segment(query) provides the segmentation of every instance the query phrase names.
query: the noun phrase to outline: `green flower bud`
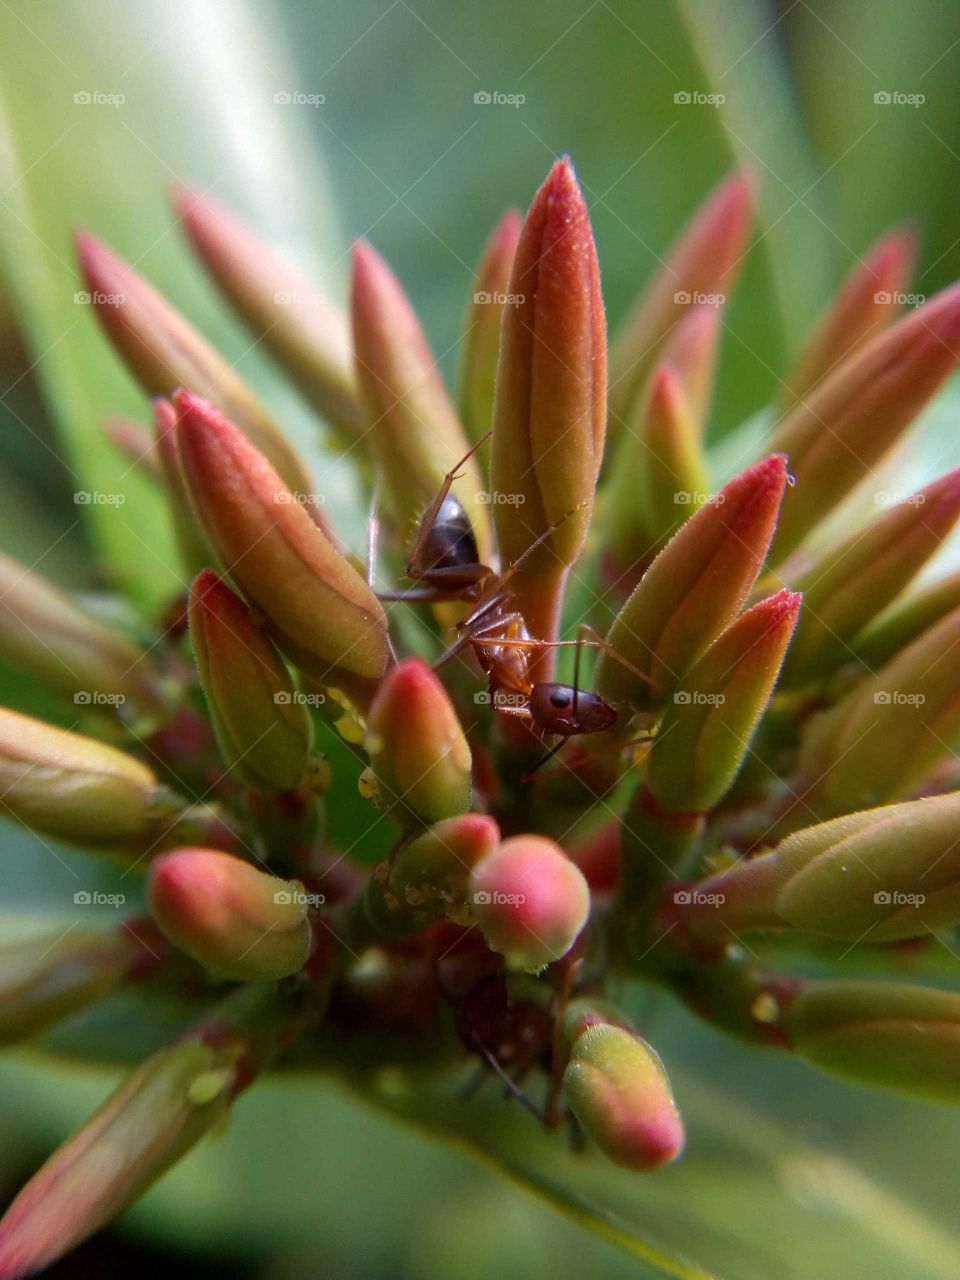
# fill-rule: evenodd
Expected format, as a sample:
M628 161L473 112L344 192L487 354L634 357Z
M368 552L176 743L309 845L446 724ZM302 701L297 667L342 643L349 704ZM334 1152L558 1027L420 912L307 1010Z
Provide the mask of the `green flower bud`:
M157 674L146 651L85 613L54 585L8 556L0 554L0 655L38 679L73 696L78 706L121 706L128 700L138 709L161 709L162 703L157 688Z
M853 657L849 641L903 590L928 559L938 551L960 516L960 469L946 475L888 511L823 556L795 582L805 594L806 605L783 675L785 685L823 677Z
M852 981L810 982L786 1008L782 1022L796 1052L823 1070L855 1081L954 1105L960 1101L960 994L897 983Z
M313 520L266 460L227 419L198 397L183 391L176 396L180 456L194 506L222 563L250 601L266 615L269 631L281 650L299 666L323 682L343 689L354 701L367 702L390 657L386 615L370 588Z
M693 812L713 809L730 787L746 755L755 726L766 707L797 619L803 597L785 590L751 608L732 624L690 670L666 711L649 755L647 784L658 805L669 812Z
M841 360L895 319L904 294L908 291L916 259L917 237L910 228L889 232L859 259L806 343L793 369L786 379L780 398L782 405L792 408L810 394Z
M647 682L604 652L598 664L597 687L604 698L615 703L626 701L639 709L666 699L678 685L685 672L738 614L761 569L773 534L786 482L786 460L775 455L753 465L728 484L711 502L693 515L656 558L612 624L607 638L610 645L647 677Z
M421 835L399 847L389 861L381 864L369 879L365 895L366 915L378 932L393 936L401 936L426 928L444 918L466 925L471 919L468 905L470 874L475 864L495 851L499 841L499 828L492 818L479 814L463 814L438 823Z
M0 947L0 1044L9 1044L35 1035L117 988L129 975L133 968L152 958L146 946L129 930L122 928L110 934L73 930L7 944Z
M255 336L286 371L310 404L339 431L345 441L358 440L367 422L355 374L351 338L347 317L218 201L182 187L175 191L175 205L194 247L209 272Z
M772 447L788 455L797 484L784 502L783 514L772 557L777 564L791 554L833 507L875 468L951 373L960 355L960 287L952 286L909 313L845 357L784 419L772 439Z
M175 814L150 768L115 748L0 707L0 812L39 832L71 843L105 849L135 847L156 836Z
M82 231L76 237L78 256L100 320L115 349L148 394L168 397L181 386L211 401L240 428L256 448L264 454L293 492L310 492L310 480L303 463L277 423L230 366L162 295L96 238Z
M608 1158L617 1165L640 1171L648 1171L679 1158L685 1143L683 1127L662 1062L650 1045L628 1029L602 1021L587 1025L575 1039L563 1080L569 1106L578 1120Z
M509 210L496 227L487 245L474 282L472 299L467 312L461 378L460 408L462 420L469 439L474 443L481 440L490 429L493 416L496 378L503 313L507 302L511 272L522 225L522 217L514 210Z
M132 1203L223 1118L237 1094L269 1063L296 1018L287 1005L247 989L223 1004L209 1020L146 1061L128 1077L91 1119L46 1162L19 1194L0 1223L0 1275L12 1278L36 1274L98 1229Z
M223 760L235 778L261 790L291 791L301 786L307 773L313 738L312 721L278 653L244 604L212 570L204 570L193 583L190 599L190 628L201 679Z
M788 927L837 938L875 942L915 936L960 921L960 843L956 840L960 813L960 792L858 812L798 831L784 839L774 850L700 882L686 896L683 918L699 936L729 936L728 930Z
M954 610L899 653L877 673L859 681L836 706L812 721L802 742L798 770L801 778L815 780L803 794L802 807L787 815L815 813L822 818L909 797L940 762L949 758L960 729L960 609Z
M611 354L611 432L622 430L641 400L647 378L674 329L698 298L708 297L721 301L733 286L746 246L753 206L753 184L747 174L735 172L724 179L682 231L665 262L645 288L621 328Z

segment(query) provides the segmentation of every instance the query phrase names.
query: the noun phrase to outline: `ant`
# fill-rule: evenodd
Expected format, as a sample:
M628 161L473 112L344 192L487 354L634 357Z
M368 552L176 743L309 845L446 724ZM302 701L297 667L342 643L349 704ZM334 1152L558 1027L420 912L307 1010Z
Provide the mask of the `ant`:
M549 641L531 637L521 612L510 608L510 593L505 585L530 555L569 517L584 506L580 504L547 528L500 574L480 561L475 534L463 504L451 490L453 482L464 474L461 469L490 435L488 431L445 476L439 491L423 516L406 565L407 576L419 585L400 591L377 594L381 600L413 603L468 602L475 607L458 625L459 637L434 664L438 668L469 645L487 676L491 703L504 715L527 722L539 738L554 736L560 740L523 777L524 782L560 750L569 737L608 730L617 723L617 710L598 694L579 687L580 652L585 644L601 648L642 678L648 678L618 653L588 624L581 625L576 641ZM531 658L545 648L577 646L573 684L532 679ZM372 579L376 545L377 519L372 515L367 576Z

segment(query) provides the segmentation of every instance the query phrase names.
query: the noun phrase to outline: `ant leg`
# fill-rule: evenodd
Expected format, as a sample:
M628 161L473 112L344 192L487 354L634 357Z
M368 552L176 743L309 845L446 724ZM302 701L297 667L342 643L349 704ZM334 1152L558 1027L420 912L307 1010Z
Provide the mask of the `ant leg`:
M566 736L562 736L556 744L552 747L532 766L524 771L521 776L521 782L526 783L531 782L535 773L557 755L568 740Z
M655 692L660 692L659 687L654 680L616 650L591 624L581 623L578 629L578 638L583 635L587 635L591 638L587 643L602 650L649 686Z
M460 469L492 434L491 430L475 444L456 464L452 470L447 472L438 492L421 521L417 536L409 555L407 567L409 577L415 577L420 557L427 540L435 525L442 505L448 495L453 482L462 476Z
M476 1036L471 1036L478 1051L490 1068L503 1083L508 1095L514 1097L541 1124L545 1124L545 1117L540 1110L524 1093L506 1071L493 1054Z
M497 583L498 591L508 579L516 573L526 559L539 547L548 540L552 533L562 525L569 517L588 506L588 502L584 501L571 508L557 521L550 525L532 542L523 551L501 574Z

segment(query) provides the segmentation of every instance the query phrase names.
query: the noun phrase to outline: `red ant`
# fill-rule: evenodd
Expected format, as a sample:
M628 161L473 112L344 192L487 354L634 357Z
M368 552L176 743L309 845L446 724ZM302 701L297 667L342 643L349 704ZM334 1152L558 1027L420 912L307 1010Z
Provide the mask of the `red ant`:
M579 689L580 652L584 643L604 649L642 678L647 678L586 624L580 627L577 641L549 641L531 637L521 612L509 609L510 593L504 586L526 560L565 520L582 508L577 506L543 532L500 574L480 561L475 535L467 511L450 487L464 473L460 470L489 436L489 431L445 476L439 492L423 516L406 566L407 576L421 585L401 591L377 594L381 600L413 603L470 602L476 606L458 626L460 637L435 663L438 668L469 644L487 677L492 703L502 714L528 722L539 737L555 736L560 740L524 777L525 781L562 748L568 737L608 730L617 723L617 710L596 693ZM534 681L530 675L531 656L544 648L577 646L573 685L555 681ZM376 523L372 516L369 550L370 575L375 561Z

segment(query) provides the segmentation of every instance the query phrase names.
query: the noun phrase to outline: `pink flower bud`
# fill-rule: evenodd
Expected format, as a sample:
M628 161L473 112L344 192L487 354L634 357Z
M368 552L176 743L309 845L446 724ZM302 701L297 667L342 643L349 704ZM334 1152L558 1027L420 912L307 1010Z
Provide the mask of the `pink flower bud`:
M151 864L149 883L149 909L162 930L175 945L221 977L245 982L274 981L299 971L308 959L311 943L311 927L307 917L307 901L298 884L286 882L230 855L206 849L186 848L161 856Z
M509 838L474 868L471 878L471 901L473 914L491 948L503 955L509 968L535 972L563 956L571 948L586 923L590 905L589 889L582 873L553 840L535 835L522 835Z
M471 753L455 710L439 678L422 658L410 657L391 669L380 684L370 709L366 745L378 786L381 803L404 825L430 823L464 813L471 807Z

